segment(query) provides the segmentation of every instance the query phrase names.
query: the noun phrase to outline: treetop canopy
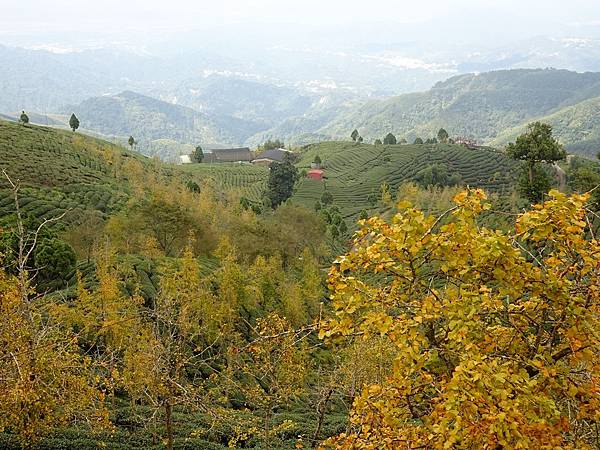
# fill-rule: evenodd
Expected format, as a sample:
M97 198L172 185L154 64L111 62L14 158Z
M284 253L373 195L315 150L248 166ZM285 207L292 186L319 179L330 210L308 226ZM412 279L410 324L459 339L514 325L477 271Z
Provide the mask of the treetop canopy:
M600 247L597 240L586 235L586 205L589 195L567 195L551 190L549 200L518 217L515 231L506 233L478 226L477 217L490 207L482 190L467 190L455 196L455 206L438 218L426 215L404 201L390 223L378 217L363 220L352 248L331 270L328 279L335 317L320 330L321 337L335 339L386 337L396 350L392 374L381 384L367 386L355 402L351 417L353 431L330 440L327 448L487 448L586 448L585 432L600 416L600 288L597 281L600 274Z

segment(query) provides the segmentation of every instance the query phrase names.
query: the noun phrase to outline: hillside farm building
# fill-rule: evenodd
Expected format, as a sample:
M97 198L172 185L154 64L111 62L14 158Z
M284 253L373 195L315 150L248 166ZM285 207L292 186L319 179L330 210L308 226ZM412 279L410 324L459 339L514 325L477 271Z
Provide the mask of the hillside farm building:
M307 172L307 176L308 178L313 180L322 181L324 177L324 171L321 169L312 169Z
M224 163L239 162L237 163L246 162L250 163L253 159L253 156L249 148L244 147L242 148L220 149L214 149L209 153L205 153L203 161L205 163Z
M285 149L279 148L265 151L256 156L256 157L252 162L252 164L259 165L263 165L267 166L274 162L278 163L282 163L287 155L291 153L290 151Z

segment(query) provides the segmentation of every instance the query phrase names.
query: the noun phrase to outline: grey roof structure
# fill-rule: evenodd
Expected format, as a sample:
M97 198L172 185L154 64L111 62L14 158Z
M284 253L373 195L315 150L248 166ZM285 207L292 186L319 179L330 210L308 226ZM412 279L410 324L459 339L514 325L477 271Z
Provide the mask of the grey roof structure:
M209 153L205 153L203 161L205 163L234 162L249 162L253 160L253 156L249 148L245 147L241 148L221 149L215 149Z
M291 153L290 151L283 149L270 149L272 150L267 150L257 155L253 162L258 162L269 161L282 163L285 157L285 156Z

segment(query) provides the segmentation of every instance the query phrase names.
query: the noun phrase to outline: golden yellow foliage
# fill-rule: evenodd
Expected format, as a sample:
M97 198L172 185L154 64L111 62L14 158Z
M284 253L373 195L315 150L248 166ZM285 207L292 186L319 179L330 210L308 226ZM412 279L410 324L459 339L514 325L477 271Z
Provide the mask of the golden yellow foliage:
M285 318L274 313L258 320L255 329L258 334L257 338L241 351L235 348L230 349L230 366L224 374L232 388L243 396L247 405L261 413L265 417L262 428L263 448L266 450L270 449L278 434L293 427L289 420L274 424L272 416L275 408L287 405L302 393L308 370L308 361L306 349L301 337L303 332L294 330ZM248 435L260 433L258 427L254 426L254 430L245 430ZM235 442L240 440L239 435Z
M334 317L321 331L321 337L352 336L385 336L395 347L392 372L383 383L368 385L354 402L351 431L328 441L325 447L346 449L453 448L477 449L482 448L591 448L590 428L600 419L600 287L597 282L600 269L600 248L596 239L585 239L585 195L566 196L556 191L550 192L550 200L517 218L516 232L504 233L478 226L476 217L489 207L481 190L467 190L456 195L450 221L443 224L406 204L390 223L371 217L356 234L353 249L330 270L329 279Z
M32 446L37 440L55 429L77 419L98 425L107 425L107 414L102 405L104 397L90 368L90 359L82 356L77 345L77 336L64 329L62 325L49 319L43 309L43 299L29 299L25 289L20 289L18 279L6 275L0 271L0 432L5 430L17 435L25 446Z

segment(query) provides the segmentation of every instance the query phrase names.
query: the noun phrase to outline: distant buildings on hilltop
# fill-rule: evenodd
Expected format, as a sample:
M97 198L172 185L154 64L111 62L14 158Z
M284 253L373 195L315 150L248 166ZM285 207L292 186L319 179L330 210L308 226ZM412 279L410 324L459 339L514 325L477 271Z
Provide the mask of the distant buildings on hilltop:
M291 153L292 151L281 148L277 149L267 150L257 155L255 159L252 160L252 164L259 165L265 165L267 166L274 162L281 163L284 161L285 157Z
M476 140L469 138L462 137L458 137L454 139L454 143L456 144L465 146L469 148L474 148L478 147L478 143Z
M204 154L203 163L251 163L257 165L263 165L267 166L274 162L280 163L284 161L285 156L292 152L283 148L277 149L273 149L262 152L255 156L247 146L240 148L218 149L207 150ZM194 162L190 155L180 155L180 164L189 164Z
M253 155L248 147L241 147L243 148L215 149L210 152L205 153L204 156L203 163L228 163L235 162L239 163L250 162L253 160Z

